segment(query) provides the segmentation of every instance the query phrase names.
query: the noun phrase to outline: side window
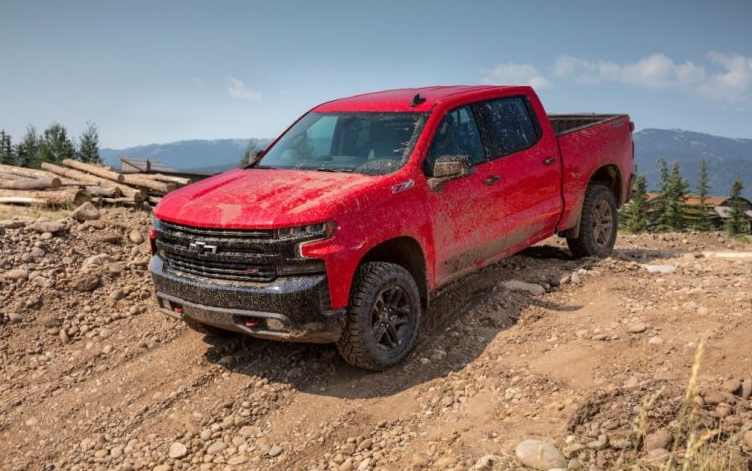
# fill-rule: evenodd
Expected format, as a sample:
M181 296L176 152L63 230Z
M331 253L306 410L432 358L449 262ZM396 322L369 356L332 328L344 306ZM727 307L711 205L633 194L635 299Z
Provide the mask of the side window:
M495 158L507 155L533 146L540 139L540 128L536 119L531 110L525 97L519 96L489 101L473 105L480 123L486 148L491 158Z
M424 165L425 173L430 176L434 161L440 156L447 155L467 155L474 165L484 162L486 158L485 152L476 121L470 106L465 106L451 111L444 116L436 131Z

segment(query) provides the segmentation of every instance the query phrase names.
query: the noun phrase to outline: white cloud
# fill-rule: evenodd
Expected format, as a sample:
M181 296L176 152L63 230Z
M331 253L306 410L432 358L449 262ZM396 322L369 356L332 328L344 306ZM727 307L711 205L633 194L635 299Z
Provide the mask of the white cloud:
M481 78L481 82L487 84L514 85L529 85L539 89L551 87L552 85L550 81L540 74L535 66L531 64L519 63L508 63L499 65L489 70L484 70Z
M594 60L565 56L558 57L554 63L553 74L557 78L574 80L581 83L592 84L607 82L617 82L652 89L666 89L679 90L686 93L705 96L714 100L729 103L752 101L752 58L734 54L727 54L713 51L707 54L708 66L690 61L676 62L662 53L651 54L635 62L621 63L603 60Z
M201 86L203 83L203 81L199 78L195 77L191 77L190 80L193 84L197 86Z
M230 76L228 79L228 92L232 97L254 101L258 101L262 99L262 94L260 91L251 89L241 80L235 77Z

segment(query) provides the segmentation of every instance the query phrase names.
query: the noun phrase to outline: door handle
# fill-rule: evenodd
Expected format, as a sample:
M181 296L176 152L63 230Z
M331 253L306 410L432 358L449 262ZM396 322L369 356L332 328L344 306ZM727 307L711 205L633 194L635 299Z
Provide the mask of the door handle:
M496 183L501 180L500 176L496 175L492 175L484 179L483 183L487 185L492 185Z
M556 162L556 158L554 157L549 157L545 159L544 158L543 163L545 165L550 165Z

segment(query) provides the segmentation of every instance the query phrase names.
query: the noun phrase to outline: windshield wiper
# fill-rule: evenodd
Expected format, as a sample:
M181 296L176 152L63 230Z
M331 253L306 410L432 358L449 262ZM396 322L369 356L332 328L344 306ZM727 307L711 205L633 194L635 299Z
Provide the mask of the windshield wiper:
M336 168L324 167L320 167L316 168L309 168L307 169L312 170L324 172L339 172L352 173L355 171L354 170L346 168Z

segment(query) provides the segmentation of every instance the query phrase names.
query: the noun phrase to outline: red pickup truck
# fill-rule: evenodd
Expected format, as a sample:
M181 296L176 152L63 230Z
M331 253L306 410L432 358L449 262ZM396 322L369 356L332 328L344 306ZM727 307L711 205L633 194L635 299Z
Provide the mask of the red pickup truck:
M632 124L626 114L547 115L533 89L523 86L450 86L384 91L335 100L317 106L296 121L246 168L229 171L170 193L157 205L151 239L154 254L150 266L160 310L207 334L216 334L230 330L268 339L335 343L347 362L367 369L382 370L402 360L415 344L420 319L437 287L556 234L565 237L574 256L606 257L611 251L617 234L617 208L627 201L634 168Z

